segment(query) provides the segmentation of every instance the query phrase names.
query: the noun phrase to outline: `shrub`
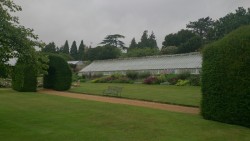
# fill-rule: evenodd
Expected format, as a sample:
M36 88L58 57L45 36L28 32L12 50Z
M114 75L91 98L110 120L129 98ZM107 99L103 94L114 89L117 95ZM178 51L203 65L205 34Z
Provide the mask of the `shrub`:
M177 75L175 74L167 74L166 78L167 80L170 84L171 85L175 85L177 83L178 79Z
M106 76L99 78L95 79L90 82L94 83L132 83L132 81L128 78L127 77L120 74L114 74L110 76Z
M158 79L154 76L150 76L144 80L143 83L146 84L156 84L157 80Z
M181 79L177 81L176 86L188 86L190 82L189 80L181 80Z
M44 75L44 79L43 83L44 88L47 88L56 90L60 91L67 90L70 88L72 80L72 73L70 68L66 61L61 57L58 55L53 54L49 54L49 65L48 74L46 75Z
M192 75L187 79L190 81L190 85L193 86L200 86L201 84L201 82L200 75Z
M131 79L132 80L136 80L138 78L139 74L138 72L132 71L128 71L126 74L127 78Z
M165 81L165 76L161 75L162 76L149 76L149 77L145 79L143 83L146 84L159 84Z
M37 88L37 76L35 68L32 65L23 63L19 61L17 61L17 62L14 69L14 73L12 75L12 88L17 91L22 92L35 92Z
M150 76L151 76L150 72L141 72L143 73L139 73L138 76L139 79L144 79Z
M177 74L177 75L178 81L179 79L184 80L188 79L191 75L190 72L186 71L187 72L183 72L179 74Z
M242 125L250 128L250 72L250 33L250 26L244 26L227 35L222 39L206 47L203 54L202 73L202 96L201 113L204 118L207 119L219 121L227 123Z

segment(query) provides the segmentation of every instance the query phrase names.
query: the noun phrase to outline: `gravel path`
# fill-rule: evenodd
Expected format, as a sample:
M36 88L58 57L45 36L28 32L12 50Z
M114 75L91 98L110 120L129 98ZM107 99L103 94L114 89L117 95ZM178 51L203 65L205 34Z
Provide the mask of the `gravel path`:
M133 100L120 98L111 97L99 96L93 95L81 94L66 92L62 92L45 89L41 90L38 92L40 93L54 95L80 99L96 101L103 102L119 104L131 105L134 106L145 107L154 109L158 109L176 112L194 114L199 114L200 111L199 108L191 107L180 106L176 105L166 104L151 102L137 100Z

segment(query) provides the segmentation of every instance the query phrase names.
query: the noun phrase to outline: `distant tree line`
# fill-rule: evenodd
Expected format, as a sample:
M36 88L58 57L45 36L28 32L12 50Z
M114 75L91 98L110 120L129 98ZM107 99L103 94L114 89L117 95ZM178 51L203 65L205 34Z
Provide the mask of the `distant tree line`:
M201 18L196 21L189 22L186 26L186 29L182 29L176 33L172 33L165 36L161 49L159 49L153 30L149 36L147 29L142 34L140 41L137 42L135 38L132 39L129 46L127 48L122 40L126 37L119 34L107 35L101 43L96 47L87 47L82 41L78 48L75 40L72 44L70 48L67 40L64 45L60 47L56 47L54 42L49 43L41 50L44 52L49 52L61 54L65 58L68 60L91 60L89 61L98 60L111 59L123 57L133 57L150 56L164 54L172 54L187 53L191 52L200 51L205 44L208 44L222 38L227 34L237 28L241 26L250 24L250 9L244 9L243 7L239 7L234 13L230 13L223 17L215 20L209 17Z

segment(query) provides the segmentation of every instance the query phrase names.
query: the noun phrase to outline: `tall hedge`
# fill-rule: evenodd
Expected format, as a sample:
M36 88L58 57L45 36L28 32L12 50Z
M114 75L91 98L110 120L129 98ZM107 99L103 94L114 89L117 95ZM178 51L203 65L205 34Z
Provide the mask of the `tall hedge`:
M52 89L60 91L68 90L70 88L72 80L72 73L70 68L68 64L61 56L53 54L49 54L49 65L48 74L46 75L44 75L44 79L43 84L44 88Z
M222 39L208 46L204 50L203 56L202 73L202 97L201 112L202 116L206 119L218 121L232 124L236 124L248 127L250 127L250 26L244 26L227 35Z
M35 69L32 65L28 64L22 63L18 61L14 68L14 71L12 75L12 88L17 91L22 92L35 92L37 89L37 75Z

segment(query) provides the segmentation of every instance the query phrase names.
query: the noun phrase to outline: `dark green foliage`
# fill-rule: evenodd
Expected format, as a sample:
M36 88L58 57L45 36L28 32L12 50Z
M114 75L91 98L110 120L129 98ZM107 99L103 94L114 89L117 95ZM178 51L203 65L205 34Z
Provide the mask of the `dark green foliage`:
M138 77L139 79L143 79L148 77L152 75L151 74L150 72L142 72L140 73L139 73Z
M116 34L112 35L107 35L105 38L100 44L103 44L105 46L111 46L120 47L120 48L124 47L124 42L119 39L121 38L125 38L125 36L119 34Z
M191 75L188 79L190 83L191 86L200 86L201 84L201 80L200 75Z
M85 46L83 42L83 40L82 40L79 47L78 51L77 55L78 53L78 60L83 61L85 57L84 58L85 54Z
M141 36L141 40L142 41L138 42L138 48L153 48L158 50L157 44L154 33L152 32L150 36L148 36L148 32L146 29L143 33L142 38Z
M76 41L73 41L72 45L70 49L70 53L71 57L75 60L77 60L78 56L78 52L77 48Z
M119 74L113 74L110 76L106 76L92 80L91 82L94 83L131 83L134 82L130 80L130 79L123 75Z
M180 45L185 43L193 37L195 36L195 33L193 33L189 30L183 30L183 29L179 31L178 32L173 34L173 33L166 36L164 42L162 43L163 47L161 48L165 48L169 46L175 46L179 47Z
M131 41L129 48L129 50L131 50L137 48L138 46L136 41L134 37Z
M65 46L62 46L61 52L67 54L69 54L69 45L67 39L64 45Z
M178 47L174 46L168 46L161 49L161 54L176 54L178 51Z
M100 46L102 47L91 48L88 50L87 55L88 60L92 60L90 61L97 60L113 59L114 59L119 57L121 53L121 50L114 46Z
M159 53L159 52L158 48L138 48L130 50L129 50L126 55L126 57L138 57L149 56L158 55Z
M6 78L8 75L8 66L4 64L0 64L0 78Z
M37 77L35 68L31 65L24 63L22 63L18 61L16 65L15 64L14 73L12 75L12 88L17 91L22 92L35 92L37 87Z
M202 73L202 95L203 93L201 108L201 113L204 118L207 119L246 126L246 127L250 127L250 72L250 26L243 26L226 36L222 39L210 45L205 48L203 56Z
M126 71L126 75L129 79L133 80L136 80L138 77L139 73L135 71L128 71L127 73Z
M59 55L49 54L49 65L48 74L46 75L44 75L44 85L43 83L44 88L52 89L60 91L68 90L70 88L72 80L72 73L69 66L65 60L60 56Z
M216 21L215 23L213 35L214 36L213 39L219 39L223 37L230 32L234 30L243 25L249 25L250 23L250 8L246 9L245 9L242 7L237 7L239 8L235 10L235 13L230 13Z
M198 36L195 36L193 37L183 44L178 48L178 53L182 53L197 52L202 46L202 38Z
M189 22L191 23L187 24L187 28L190 28L193 32L194 33L200 37L200 38L204 39L208 39L209 37L209 33L212 32L214 24L214 20L213 22L212 18L208 17L204 18L201 18L197 20L199 21Z
M52 42L50 43L43 48L42 47L42 52L52 53L56 53L56 46L54 42Z

